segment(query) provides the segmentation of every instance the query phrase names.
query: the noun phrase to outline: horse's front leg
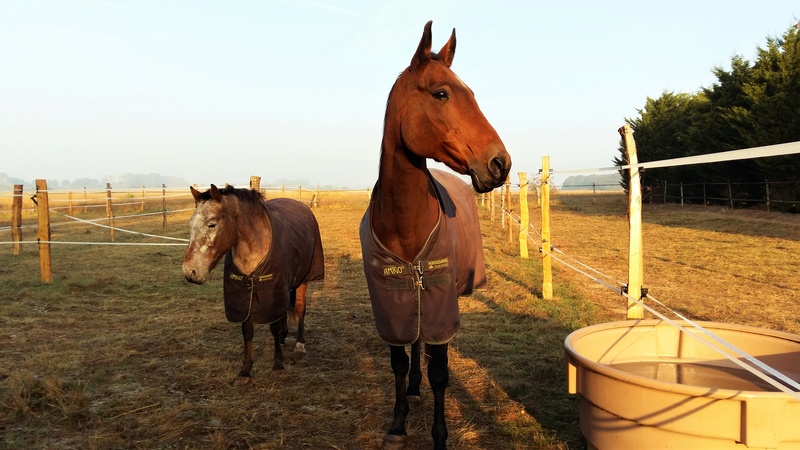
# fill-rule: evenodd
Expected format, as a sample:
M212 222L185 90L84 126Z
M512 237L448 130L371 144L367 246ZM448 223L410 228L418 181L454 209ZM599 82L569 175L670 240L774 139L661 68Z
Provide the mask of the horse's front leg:
M428 366L428 378L433 392L434 400L434 417L432 427L432 434L435 450L442 450L446 449L446 442L448 434L445 422L445 390L449 383L448 356L448 344L440 345L426 345L427 352L430 356L430 360Z
M295 299L294 308L297 321L297 336L294 354L294 358L297 360L302 359L305 355L306 351L305 347L304 328L304 319L306 311L306 302L307 284L303 283L295 290Z
M253 363L253 347L254 327L252 321L248 319L248 320L242 323L241 328L244 342L243 349L244 350L243 363L239 372L233 382L234 385L241 385L248 384L251 380L251 371Z
M411 347L411 360L409 376L409 383L407 391L407 397L410 402L417 402L421 401L420 386L422 378L420 356L420 341L415 341Z
M284 368L283 360L282 341L284 339L286 330L286 315L282 319L271 323L270 325L270 329L274 339L274 350L273 375L279 375L283 372Z
M394 407L394 416L393 421L384 439L384 449L400 449L405 448L407 440L407 434L405 424L409 409L406 392L406 378L409 368L409 359L404 346L395 346L390 346L391 354L391 365L395 380L395 389L396 399Z

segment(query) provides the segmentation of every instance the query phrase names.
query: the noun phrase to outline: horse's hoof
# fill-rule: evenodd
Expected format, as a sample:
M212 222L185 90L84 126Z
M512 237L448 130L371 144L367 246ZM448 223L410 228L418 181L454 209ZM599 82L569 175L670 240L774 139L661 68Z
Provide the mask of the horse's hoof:
M297 342L299 343L296 343L293 357L295 361L299 361L303 359L304 358L306 353L305 344L303 343Z
M386 434L384 438L383 447L384 449L395 450L405 449L407 445L407 435L398 435Z
M243 376L239 375L230 383L234 386L241 386L249 384L251 381L251 377L247 376Z
M284 376L285 372L283 369L279 369L275 370L275 368L271 373L272 379L276 381L280 381Z
M407 402L411 405L420 405L422 402L421 396L419 395L407 395Z

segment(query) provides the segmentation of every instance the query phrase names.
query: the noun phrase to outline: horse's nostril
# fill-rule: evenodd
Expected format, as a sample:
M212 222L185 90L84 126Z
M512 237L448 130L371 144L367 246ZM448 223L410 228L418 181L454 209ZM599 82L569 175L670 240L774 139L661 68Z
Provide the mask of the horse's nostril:
M498 156L490 160L489 167L489 171L491 175L497 178L503 176L504 167L504 163L503 159Z

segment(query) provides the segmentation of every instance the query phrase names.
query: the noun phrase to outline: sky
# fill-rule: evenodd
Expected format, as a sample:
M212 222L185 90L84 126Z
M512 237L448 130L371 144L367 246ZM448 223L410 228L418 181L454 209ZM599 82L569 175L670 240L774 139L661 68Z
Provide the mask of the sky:
M657 98L665 91L693 93L714 84L713 67L729 68L734 54L754 62L757 48L766 46L767 37L779 37L799 20L800 4L789 0L559 1L456 0L452 1L266 0L189 1L173 0L3 0L0 4L0 173L27 181L41 178L54 180L103 179L126 173L158 173L206 186L210 183L248 185L250 175L260 175L262 180L305 179L316 185L370 188L376 179L386 99L395 78L409 64L427 21L433 19L433 49L438 50L456 28L457 48L452 70L474 90L479 105L504 142L513 160L512 172L538 173L543 155L549 155L554 171L611 166L621 140L617 131L627 118L635 118L648 97Z

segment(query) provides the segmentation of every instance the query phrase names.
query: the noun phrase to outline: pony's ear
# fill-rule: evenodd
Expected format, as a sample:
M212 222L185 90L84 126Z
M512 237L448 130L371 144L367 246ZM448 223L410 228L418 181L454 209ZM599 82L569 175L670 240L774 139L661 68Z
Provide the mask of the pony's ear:
M410 70L413 71L421 66L430 59L432 40L432 34L431 29L432 25L432 21L428 21L424 28L423 34L416 52L411 61Z
M455 28L453 28L451 35L449 39L446 44L442 47L438 54L440 60L444 62L447 67L450 67L454 58L456 47L456 39Z
M211 184L210 188L210 192L212 199L216 201L220 201L221 199L221 195L217 187L213 184Z
M192 186L190 186L190 190L192 194L195 201L195 205L196 203L196 206L200 199L201 193Z

